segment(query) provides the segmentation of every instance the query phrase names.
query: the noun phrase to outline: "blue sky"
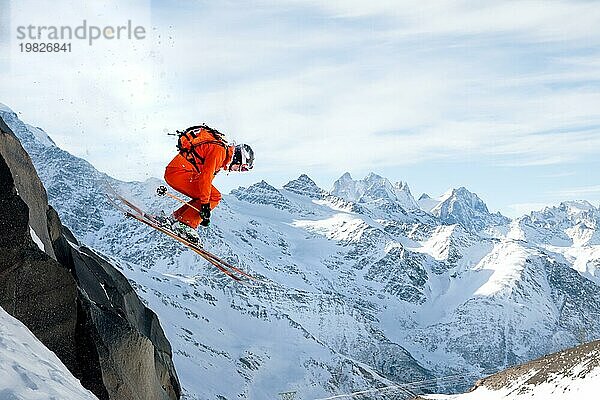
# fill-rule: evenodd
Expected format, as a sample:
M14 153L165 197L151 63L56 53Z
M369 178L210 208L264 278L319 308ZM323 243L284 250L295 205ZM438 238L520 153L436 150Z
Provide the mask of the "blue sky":
M232 138L254 145L258 166L250 175L219 176L217 185L226 190L264 179L277 187L305 172L326 189L346 170L358 179L373 171L390 179L407 181L416 198L423 192L438 196L450 187L464 186L480 195L491 208L512 216L566 199L588 199L596 205L600 202L599 160L600 141L600 4L586 1L423 2L417 1L167 1L99 2L57 1L54 10L39 10L35 1L8 2L11 15L10 59L0 82L0 101L14 108L24 120L44 128L60 146L90 161L100 169L125 180L159 176L173 154L173 141L164 132L204 121L229 133ZM75 43L72 54L36 55L19 53L14 27L31 23L42 25L79 24L83 18L97 25L118 25L130 19L149 30L144 41L99 41L92 46Z

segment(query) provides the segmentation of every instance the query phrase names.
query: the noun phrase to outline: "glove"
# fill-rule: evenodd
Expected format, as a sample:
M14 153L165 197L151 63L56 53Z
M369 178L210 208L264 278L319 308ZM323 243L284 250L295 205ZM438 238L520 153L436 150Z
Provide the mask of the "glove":
M208 203L204 204L202 204L200 208L200 214L199 212L200 217L204 220L210 220L211 212L210 204ZM202 226L206 226L208 225L204 225Z

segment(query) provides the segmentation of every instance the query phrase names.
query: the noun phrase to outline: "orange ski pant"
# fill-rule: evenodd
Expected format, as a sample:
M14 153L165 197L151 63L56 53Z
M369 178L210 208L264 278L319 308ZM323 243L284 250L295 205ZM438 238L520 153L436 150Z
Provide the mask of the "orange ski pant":
M189 170L181 168L171 168L166 169L164 177L166 182L174 189L187 196L193 199L187 203L199 210L202 204L200 199L201 187L199 181L200 174L194 170ZM181 222L193 228L197 228L201 221L201 219L198 211L188 205L184 205L172 213L174 217ZM216 207L220 201L222 197L221 193L212 185L208 201L212 210Z

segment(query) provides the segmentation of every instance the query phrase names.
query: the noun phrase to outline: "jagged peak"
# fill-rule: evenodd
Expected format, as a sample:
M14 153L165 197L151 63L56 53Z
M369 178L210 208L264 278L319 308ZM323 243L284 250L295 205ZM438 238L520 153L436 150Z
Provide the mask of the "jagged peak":
M334 184L341 183L381 183L379 182L385 183L389 183L391 186L391 182L386 178L380 175L373 172L369 172L363 179L354 180L349 172L345 172Z
M331 194L351 202L366 203L373 201L390 201L398 203L405 209L417 209L418 205L414 199L406 182L400 181L392 184L389 179L370 171L362 180L353 180L348 172L343 174L334 184Z
M247 194L262 193L269 192L275 194L280 195L279 190L268 183L264 180L255 183L247 187L241 186L236 189L232 189L231 193L237 196L242 194L246 195Z
M408 188L409 187L407 182L402 181L398 181L393 184L393 185L395 188L403 190Z
M56 147L55 143L43 129L27 124L20 120L14 111L4 104L0 103L0 112L5 123L10 126L12 131L15 135L22 143L32 141L40 144L46 147Z
M583 213L596 212L600 211L600 206L596 208L593 204L586 200L574 200L572 201L564 201L556 205L549 205L540 210L535 210L524 216L520 219L527 218L547 218L551 216L555 216L562 213L563 215L571 217L579 215Z
M283 194L277 189L263 180L260 181L247 188L243 187L233 190L229 193L241 201L245 201L250 203L270 206L284 210L294 210L295 208Z
M409 186L407 182L403 181L399 181L394 184L395 193L397 200L403 204L404 208L409 209L419 209L419 204L414 198L412 194Z
M268 183L264 180L261 180L261 181L254 184L253 184L247 188L248 190L257 189L263 189L274 192L278 192L278 190L274 187Z
M461 186L461 187L453 189L452 191L454 194L461 195L467 195L474 194L468 190L463 186Z
M399 192L402 192L412 195L410 188L407 182L403 181L398 181L393 184L394 189Z
M346 172L340 176L336 181L336 183L339 182L344 182L353 181L353 179L350 173L348 172Z
M388 179L381 176L373 172L369 172L367 176L364 179L364 181L388 181L389 183Z
M297 182L306 183L317 186L316 185L316 184L308 175L303 173L296 179L289 181L284 187Z
M289 182L282 187L291 192L301 195L303 195L314 198L319 198L325 195L327 193L317 185L309 176L305 174L301 174L298 178Z
M457 188L452 188L437 199L438 203L428 211L447 224L460 224L467 229L477 231L492 225L500 225L508 223L510 220L499 213L491 213L483 200L476 194L461 186ZM428 203L428 200L423 200L422 204Z
M597 232L594 234L581 234L573 230L574 228L586 230L597 230L600 225L600 207L596 208L593 204L585 200L575 200L573 201L564 201L557 205L547 206L538 211L532 211L518 219L519 223L530 224L542 230L550 232L548 235L554 237L563 236L564 240L572 240L580 245L587 244L595 244L599 243L600 237ZM565 233L570 239L565 239Z
M596 210L597 208L587 200L574 200L572 201L567 201L561 202L559 208L568 210L571 213L576 213L593 210Z
M462 200L467 201L473 206L480 207L486 211L484 212L489 212L487 206L483 200L476 194L462 186L458 188L452 188L448 190L439 198L440 202L438 207L445 203L458 201Z
M419 200L431 199L431 198L427 193L423 193L419 198L418 200L421 201Z

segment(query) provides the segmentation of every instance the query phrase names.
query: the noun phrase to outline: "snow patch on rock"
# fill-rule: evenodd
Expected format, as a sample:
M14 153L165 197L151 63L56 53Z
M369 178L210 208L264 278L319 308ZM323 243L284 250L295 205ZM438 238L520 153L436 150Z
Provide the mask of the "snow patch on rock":
M30 234L32 239L40 249L41 250L45 252L45 247L42 241L36 233L34 229L30 226L29 225L30 230Z
M91 392L83 388L81 384L69 371L56 355L43 345L31 332L28 328L0 307L0 399L29 400L64 399L90 400L97 399Z

